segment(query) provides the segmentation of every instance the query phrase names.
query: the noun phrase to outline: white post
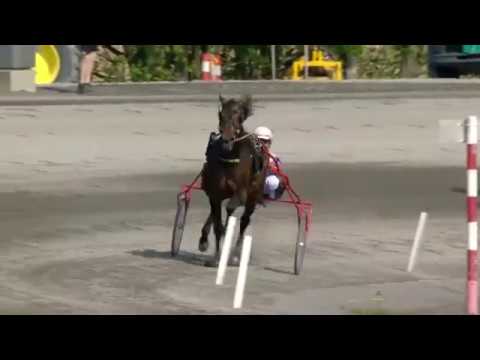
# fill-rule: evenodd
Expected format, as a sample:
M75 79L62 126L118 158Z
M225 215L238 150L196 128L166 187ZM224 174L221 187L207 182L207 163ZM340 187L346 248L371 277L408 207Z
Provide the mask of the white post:
M276 45L271 45L271 50L272 68L272 80L276 80Z
M224 279L228 263L228 259L229 259L232 242L233 237L237 220L235 217L229 217L228 222L227 228L222 248L221 256L216 280L216 286L220 286L224 284Z
M417 261L418 253L420 247L424 236L424 232L426 223L428 218L428 214L424 212L422 212L420 218L417 228L413 245L411 252L408 266L407 270L410 274L413 271Z
M235 292L234 301L234 309L241 309L243 305L243 300L245 287L248 268L248 265L250 258L252 243L252 236L246 236L244 240L242 251L239 271L237 281Z
M309 45L304 45L304 49L305 55L304 60L305 58L305 63L304 72L305 72L304 76L305 80L308 80L309 78L309 64L308 66L309 58Z

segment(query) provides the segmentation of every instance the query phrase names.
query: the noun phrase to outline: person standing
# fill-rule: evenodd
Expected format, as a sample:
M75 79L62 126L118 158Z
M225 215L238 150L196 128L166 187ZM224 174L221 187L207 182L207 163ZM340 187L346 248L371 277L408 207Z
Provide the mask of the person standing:
M80 79L78 87L78 94L84 94L91 91L92 74L94 69L95 63L97 57L98 45L79 45L82 56L80 67Z

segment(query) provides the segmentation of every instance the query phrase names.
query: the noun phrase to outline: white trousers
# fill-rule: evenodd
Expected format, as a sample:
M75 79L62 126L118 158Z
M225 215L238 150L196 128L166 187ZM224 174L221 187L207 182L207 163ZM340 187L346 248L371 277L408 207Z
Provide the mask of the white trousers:
M276 195L276 191L277 191L280 185L280 179L275 175L271 175L266 178L264 192L264 194L270 197L270 199L275 200Z

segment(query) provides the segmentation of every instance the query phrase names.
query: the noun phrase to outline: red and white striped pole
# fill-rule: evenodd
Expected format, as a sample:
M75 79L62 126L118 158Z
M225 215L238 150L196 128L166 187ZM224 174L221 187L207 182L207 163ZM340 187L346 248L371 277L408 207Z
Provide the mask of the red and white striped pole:
M223 80L222 73L222 60L219 54L215 55L212 55L213 59L212 66L212 80L215 81L221 81Z
M201 57L202 65L202 80L205 81L211 81L212 79L212 58L211 54L207 52L208 53L203 53Z
M469 315L478 315L478 275L477 271L478 255L478 221L477 208L478 186L477 156L478 150L478 119L474 116L470 116L466 122L467 158L467 207L468 229L468 254L467 287L467 306Z

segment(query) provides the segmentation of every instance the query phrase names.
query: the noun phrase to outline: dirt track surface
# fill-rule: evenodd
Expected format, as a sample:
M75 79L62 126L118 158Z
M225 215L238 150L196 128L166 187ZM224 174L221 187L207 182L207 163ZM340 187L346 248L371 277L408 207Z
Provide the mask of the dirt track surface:
M140 104L39 107L5 107L0 110L0 140L3 150L0 154L0 314L334 314L377 313L464 314L466 259L464 146L438 143L438 120L464 117L478 112L478 99L421 99L377 100L259 103L255 116L247 122L251 129L260 124L272 127L276 132L275 152L282 157L296 190L315 204L313 225L308 244L304 274L298 278L292 274L296 231L295 209L275 204L256 212L251 230L254 237L253 259L248 276L244 310L233 312L232 307L236 269L228 269L225 288L215 288L215 270L201 266L206 257L196 250L201 226L208 212L206 199L202 193L196 194L190 212L181 255L176 260L169 257L171 233L176 204L175 197L181 184L191 181L200 169L209 132L216 127L216 106L212 104ZM420 212L426 210L430 215L425 242L416 273L405 273L410 248Z

